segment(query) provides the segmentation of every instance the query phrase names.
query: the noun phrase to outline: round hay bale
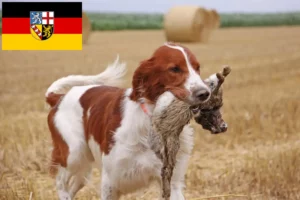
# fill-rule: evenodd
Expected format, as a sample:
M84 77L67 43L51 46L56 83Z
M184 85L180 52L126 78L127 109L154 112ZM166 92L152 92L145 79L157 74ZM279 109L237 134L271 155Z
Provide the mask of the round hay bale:
M214 20L214 27L213 25L214 29L216 29L220 27L220 17L216 10L214 9L213 9L210 11L212 16L213 16Z
M207 27L208 20L208 15L205 9L201 8L197 6L177 6L172 8L168 11L164 17L164 26L165 34L167 41L178 42L199 42L203 41L203 33Z
M203 23L205 27L205 28L209 28L211 26L211 22L210 18L209 13L205 8L200 7L200 12L202 17Z
M91 24L89 19L87 15L83 12L82 13L82 40L83 44L86 44L90 35L91 29Z
M208 12L210 24L210 26L209 24L210 29L214 30L212 29L216 29L216 25L217 21L216 17L213 11L214 10L208 10Z
M213 19L210 15L209 11L203 8L199 8L201 9L201 12L204 17L203 20L204 18L204 29L202 30L201 37L201 42L205 43L208 42L213 30Z

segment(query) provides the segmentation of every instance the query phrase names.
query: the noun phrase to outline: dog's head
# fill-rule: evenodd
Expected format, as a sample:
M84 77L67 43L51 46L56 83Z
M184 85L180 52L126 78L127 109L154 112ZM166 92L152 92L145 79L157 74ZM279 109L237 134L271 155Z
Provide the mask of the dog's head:
M211 96L209 100L204 103L191 107L192 111L193 112L195 121L199 124L201 124L204 129L211 131L211 133L215 134L225 132L227 131L227 123L223 120L221 112L221 108L223 104L223 93L221 85L222 85L225 80L226 76L231 72L230 66L226 66L221 73L214 74L204 81L210 88L211 90Z
M155 51L151 58L143 61L134 73L132 84L133 90L130 97L132 100L137 101L140 99L144 99L149 102L155 103L158 97L165 92L169 91L179 99L186 102L191 105L195 105L203 103L209 99L210 94L210 90L200 77L200 65L193 53L188 48L172 43L166 43Z

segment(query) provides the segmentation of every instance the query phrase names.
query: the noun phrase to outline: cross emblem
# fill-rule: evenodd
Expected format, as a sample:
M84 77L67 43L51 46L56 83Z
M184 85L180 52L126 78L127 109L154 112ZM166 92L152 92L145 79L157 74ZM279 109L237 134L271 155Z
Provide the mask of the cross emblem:
M53 12L49 11L51 12L42 12L42 24L48 24L53 25L54 23L54 12L52 11Z

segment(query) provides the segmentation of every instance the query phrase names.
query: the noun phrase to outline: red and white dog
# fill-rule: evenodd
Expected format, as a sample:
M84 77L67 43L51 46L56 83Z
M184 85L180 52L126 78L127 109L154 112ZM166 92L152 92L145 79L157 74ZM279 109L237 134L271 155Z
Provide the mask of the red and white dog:
M160 181L161 169L162 165L161 161L150 148L148 140L148 135L151 125L149 114L153 111L157 101L161 99L161 105L170 103L172 98L176 97L193 105L206 101L210 95L210 91L200 77L200 66L195 56L185 47L170 43L166 43L155 51L151 58L142 62L133 75L132 88L124 89L112 86L118 85L117 81L125 74L125 65L118 63L118 59L101 74L94 76L69 76L58 80L49 87L46 93L46 100L51 107L48 117L48 123L53 141L52 164L52 172L56 174L56 184L59 198L66 200L72 199L83 186L91 171L92 164L96 164L102 172L101 195L101 200L113 200L118 199L120 195L132 192L147 186L152 181ZM171 200L183 199L184 178L189 158L193 145L192 129L188 124L182 131L180 149L177 158L177 163L172 177ZM65 95L59 92L67 87L72 87ZM142 104L140 100L144 100Z

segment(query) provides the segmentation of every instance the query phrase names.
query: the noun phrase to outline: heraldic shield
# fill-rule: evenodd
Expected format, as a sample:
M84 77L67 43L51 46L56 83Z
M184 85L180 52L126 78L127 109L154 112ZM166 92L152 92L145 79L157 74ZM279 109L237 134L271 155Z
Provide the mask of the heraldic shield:
M36 39L41 41L46 40L48 40L53 35L54 27L54 12L52 11L31 11L30 14L30 29L32 36Z

